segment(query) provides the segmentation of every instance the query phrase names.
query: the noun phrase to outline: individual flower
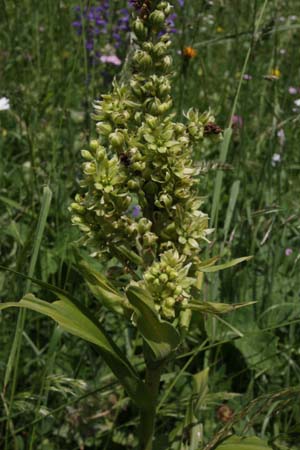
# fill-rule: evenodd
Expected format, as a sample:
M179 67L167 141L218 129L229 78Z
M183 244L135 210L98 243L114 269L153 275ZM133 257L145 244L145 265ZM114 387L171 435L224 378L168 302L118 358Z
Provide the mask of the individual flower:
M299 113L300 111L300 98L295 100L294 99L294 103L295 107L291 110L295 113Z
M184 57L188 59L192 59L196 57L197 55L197 50L190 46L187 46L186 48L185 46L182 53Z
M277 135L279 142L280 146L282 146L283 147L285 143L286 139L285 137L285 133L283 129L279 129L281 130L278 130Z
M243 118L241 116L237 115L233 115L232 120L232 128L235 129L239 129L243 127Z
M293 252L294 251L290 248L286 248L285 250L285 254L286 256L290 256Z
M134 205L132 209L132 210L131 214L133 218L136 218L140 216L141 214L141 207L138 205Z
M289 94L293 95L297 94L298 90L296 87L292 86L291 85L288 89Z
M281 160L281 155L278 153L274 153L272 157L272 159L271 163L274 168L277 164L279 164Z
M279 79L281 77L281 73L279 69L277 68L273 68L275 69L272 69L270 74L271 76Z
M10 100L8 98L4 97L0 98L0 111L9 110L10 108Z
M118 66L122 64L122 62L118 56L114 55L101 55L100 58L101 62Z

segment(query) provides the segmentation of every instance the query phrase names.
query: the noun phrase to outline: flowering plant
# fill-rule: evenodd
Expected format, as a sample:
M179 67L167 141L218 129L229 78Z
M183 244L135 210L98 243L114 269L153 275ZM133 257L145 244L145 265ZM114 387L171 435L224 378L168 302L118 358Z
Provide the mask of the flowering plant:
M160 376L167 361L171 359L188 331L193 310L208 314L217 314L233 310L233 305L204 302L201 297L202 272L211 272L239 263L247 258L241 258L216 267L217 257L202 261L201 246L207 241L210 232L207 215L200 209L202 202L197 189L199 170L193 162L194 151L200 149L202 140L210 137L220 139L221 131L210 112L201 114L192 108L186 114L186 123L176 123L172 112L171 83L172 60L169 54L170 36L163 31L172 7L167 1L149 0L134 0L135 16L132 26L135 36L135 48L131 63L131 73L126 83L120 85L114 80L112 92L95 101L93 114L98 135L82 153L84 159L81 189L71 206L72 221L83 232L82 243L93 249L93 256L112 262L127 275L122 280L97 272L88 261L80 261L80 267L93 294L106 307L133 323L142 337L146 373L144 379L108 335L93 313L64 291L53 289L59 299L51 304L28 293L20 302L1 304L1 309L11 306L25 307L45 314L57 321L63 329L96 345L104 359L141 412L140 435L140 449L152 450L157 397L159 393Z

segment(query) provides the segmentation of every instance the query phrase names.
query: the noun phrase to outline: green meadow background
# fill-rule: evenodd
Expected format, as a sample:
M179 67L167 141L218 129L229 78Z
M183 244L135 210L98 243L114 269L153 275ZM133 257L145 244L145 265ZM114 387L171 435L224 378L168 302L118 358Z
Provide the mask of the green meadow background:
M204 444L236 414L233 427L236 433L261 436L275 450L300 449L300 260L300 49L300 4L298 0L186 0L182 8L173 0L177 16L174 20L176 32L172 34L174 110L181 121L189 107L213 111L217 124L226 131L232 118L232 134L227 130L223 142L212 142L199 148L195 157L202 170L199 179L199 191L204 199L203 210L209 214L211 226L215 230L202 252L208 256L222 255L222 261L253 254L253 259L239 266L205 277L203 294L207 300L231 303L254 301L253 305L222 317L195 321L185 344L163 378L164 394L159 402L158 431L166 440L160 448L191 450L185 422L195 392L194 375L202 371L197 417ZM81 234L71 224L68 208L78 188L81 160L80 151L95 134L95 126L90 117L93 99L110 90L113 77L127 81L125 59L131 48L130 35L124 31L120 47L115 49L112 32L126 2L110 0L107 32L95 36L95 46L102 54L118 56L120 65L92 60L86 45L89 33L88 22L79 35L73 21L79 20L74 9L102 5L102 1L0 0L0 99L7 98L11 107L0 111L0 302L19 299L27 290L52 298L49 292L26 279L27 275L70 291L77 299L95 309L98 318L135 364L140 364L137 350L141 343L127 323L121 324L91 297L75 264L75 252L88 253L76 244ZM33 312L26 312L23 329L16 310L5 310L0 315L0 448L6 450L132 449L136 444L135 429L138 419L137 412L100 358L88 344L61 331L53 322ZM16 331L22 341L20 354L13 354L12 345ZM183 57L184 47L192 47L198 53L192 58ZM46 185L52 192L51 205L47 204ZM41 210L45 228L39 221Z

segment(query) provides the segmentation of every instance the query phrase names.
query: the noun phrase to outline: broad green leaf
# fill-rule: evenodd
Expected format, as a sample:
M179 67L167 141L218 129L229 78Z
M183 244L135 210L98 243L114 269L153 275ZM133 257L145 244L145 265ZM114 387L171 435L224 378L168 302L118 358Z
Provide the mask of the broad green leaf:
M152 351L155 360L160 360L164 359L175 349L176 349L180 342L180 337L176 329L168 322L161 320L156 312L153 300L149 293L139 286L133 285L127 289L127 296L137 315L137 325L140 332Z
M141 408L146 401L147 393L143 383L138 376L135 370L126 358L102 328L101 324L92 317L89 312L85 310L84 306L70 301L67 297L59 293L60 300L50 303L40 299L31 294L27 294L18 302L9 302L0 305L0 311L9 307L27 308L46 315L58 323L64 330L93 344L97 345L100 353L115 375L124 386L131 397Z
M199 271L204 272L211 273L209 272L214 272L226 269L234 266L241 263L242 262L252 259L252 256L245 256L247 257L242 257L234 259L226 263L219 265L213 266L199 267Z
M198 311L203 313L212 314L224 314L240 308L242 308L253 304L257 302L250 302L234 304L229 304L213 302L202 302L190 301L186 307L194 311Z
M124 309L128 309L130 306L126 297L118 292L111 284L104 275L99 272L86 261L82 261L79 263L79 267L82 271L86 282L89 288L97 300L99 300L103 305L112 310L120 314L124 314Z
M245 438L236 436L232 436L224 442L221 445L217 446L215 450L272 450L270 446L268 446L266 442L256 437L247 437Z

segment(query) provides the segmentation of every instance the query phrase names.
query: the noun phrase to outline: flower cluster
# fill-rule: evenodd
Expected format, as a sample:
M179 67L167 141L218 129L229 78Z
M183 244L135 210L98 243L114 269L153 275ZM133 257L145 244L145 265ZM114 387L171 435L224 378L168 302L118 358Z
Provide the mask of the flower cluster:
M90 142L89 149L81 151L85 160L83 167L82 192L76 196L75 201L71 206L73 213L73 222L85 233L84 241L96 249L95 253L109 259L114 257L133 274L135 280L152 294L157 309L162 317L171 320L179 315L181 305L189 302L192 286L196 284L197 268L200 263L201 241L206 240L209 232L207 215L200 210L202 201L197 192L197 169L193 163L193 149L205 138L220 136L222 131L214 122L213 116L209 113L201 114L191 109L186 115L186 123L175 122L172 112L171 81L172 57L167 53L171 43L169 34L160 34L172 9L167 1L153 2L147 1L147 10L143 16L138 12L132 26L136 37L136 48L131 61L132 76L124 86L114 82L112 92L94 103L94 117L99 138Z

